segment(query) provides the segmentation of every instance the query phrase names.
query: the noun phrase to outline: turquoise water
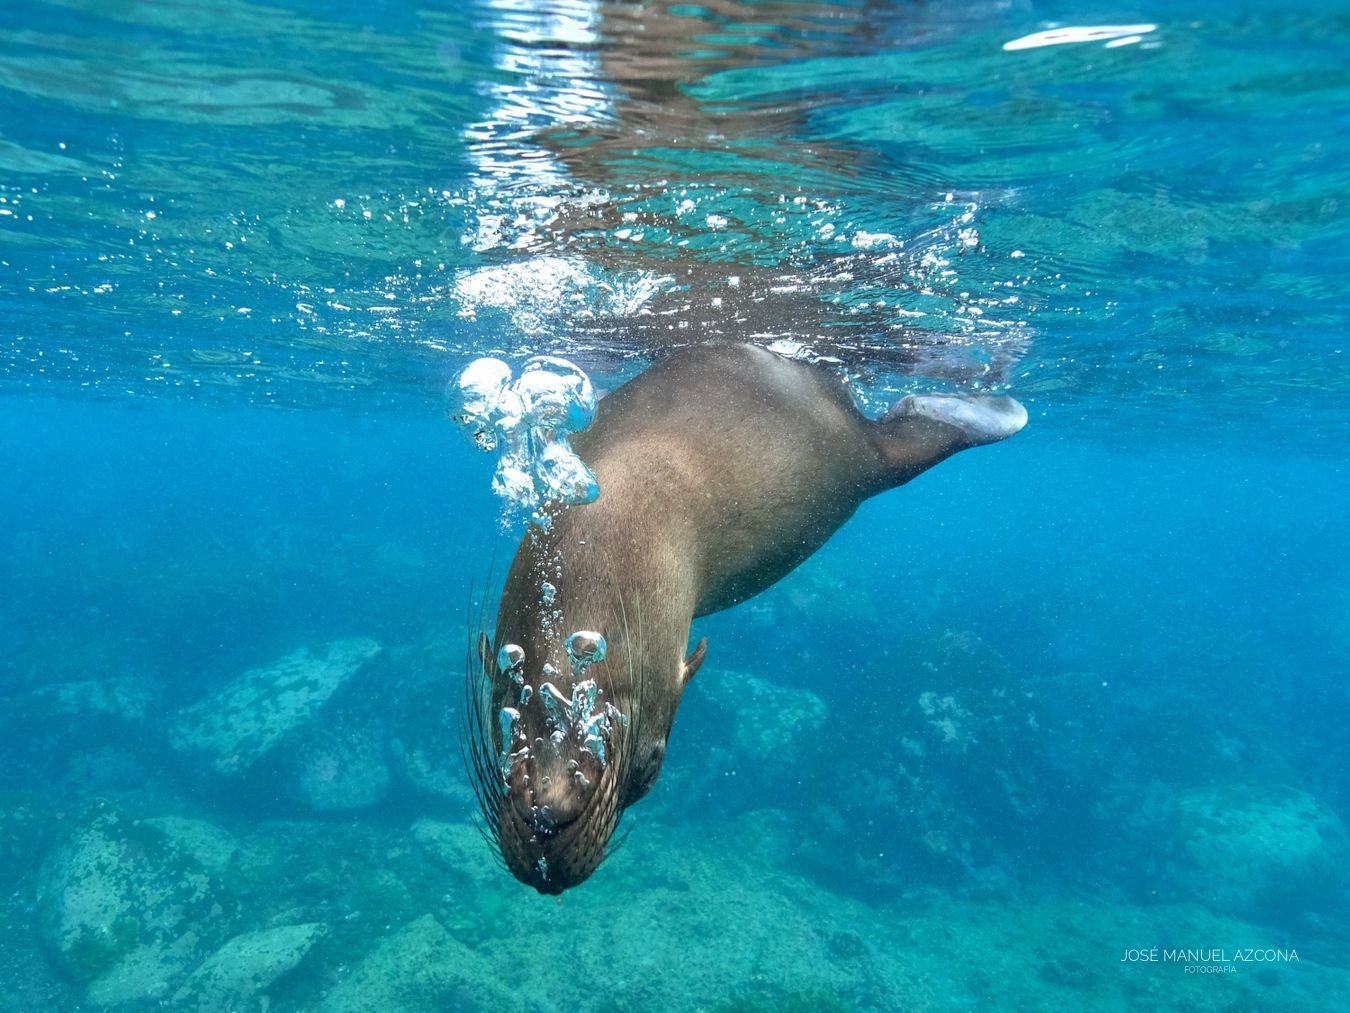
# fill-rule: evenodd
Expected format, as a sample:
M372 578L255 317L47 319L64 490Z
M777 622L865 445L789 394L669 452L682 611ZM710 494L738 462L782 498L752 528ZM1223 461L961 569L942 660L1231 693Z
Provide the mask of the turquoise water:
M1350 992L1346 821L1350 819L1350 523L1343 438L1350 423L1350 11L1338 4L808 3L250 3L19 0L0 9L0 849L0 1007L18 1009L1332 1009ZM467 610L514 547L490 488L492 465L444 419L446 384L475 356L567 355L608 390L675 345L738 336L831 359L873 415L906 392L958 389L1013 393L1032 416L1026 431L873 500L821 551L765 595L696 624L710 652L678 715L662 775L620 850L558 904L511 880L473 830L456 734ZM331 696L259 708L278 735L224 770L198 744L240 685L280 700L287 670L330 679ZM1057 27L1121 26L1080 42L1011 44Z

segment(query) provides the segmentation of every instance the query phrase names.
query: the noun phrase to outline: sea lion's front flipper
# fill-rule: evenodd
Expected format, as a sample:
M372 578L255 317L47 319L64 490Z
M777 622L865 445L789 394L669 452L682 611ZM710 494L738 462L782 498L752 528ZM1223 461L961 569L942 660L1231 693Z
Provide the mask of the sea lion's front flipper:
M885 487L900 485L960 450L1000 441L1020 431L1028 421L1025 408L1014 398L964 394L910 395L896 404L879 420L872 423L873 441L884 462Z
M701 666L706 656L707 648L707 637L703 637L698 642L694 649L684 660L682 670L683 682L688 683Z

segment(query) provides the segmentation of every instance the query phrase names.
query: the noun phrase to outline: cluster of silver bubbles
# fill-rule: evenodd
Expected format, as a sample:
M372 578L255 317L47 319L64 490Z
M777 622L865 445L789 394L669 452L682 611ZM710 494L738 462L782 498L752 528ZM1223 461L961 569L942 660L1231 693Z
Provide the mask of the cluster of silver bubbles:
M585 678L589 665L605 660L607 644L603 634L582 630L569 635L565 644L574 683L570 698L548 680L539 685L539 695L552 730L548 741L553 749L559 749L570 737L581 748L591 753L603 769L606 763L606 746L615 723L624 724L628 718L609 703L601 704L602 692L594 679ZM498 715L502 741L500 771L504 782L509 776L512 766L528 757L530 748L521 729L519 709L505 706ZM524 682L525 651L518 644L506 644L499 651L497 661L500 670L514 680L520 689L519 703L523 708L533 696L533 688ZM557 675L551 665L544 665L545 675Z
M547 522L540 508L549 503L578 504L593 502L599 494L597 478L570 446L567 436L586 428L594 418L597 400L590 379L580 368L560 357L535 355L526 361L517 379L507 363L490 356L473 361L450 386L450 413L468 439L483 451L502 449L492 489L512 507L525 511L539 523Z

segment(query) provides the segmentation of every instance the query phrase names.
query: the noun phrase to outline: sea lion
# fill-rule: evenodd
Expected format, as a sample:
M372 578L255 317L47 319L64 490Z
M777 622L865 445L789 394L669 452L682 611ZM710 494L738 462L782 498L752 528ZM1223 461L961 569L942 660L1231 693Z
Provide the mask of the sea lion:
M591 427L573 437L574 448L599 479L599 497L589 504L555 507L524 536L506 577L491 641L481 634L469 674L468 763L488 832L514 876L543 893L558 894L586 879L601 862L622 811L648 793L660 771L674 716L686 686L705 658L706 639L687 652L692 619L735 605L769 587L817 550L870 496L903 484L957 451L1006 438L1024 427L1027 413L1012 397L932 395L906 397L875 422L861 414L843 383L827 369L744 343L680 349L602 399Z

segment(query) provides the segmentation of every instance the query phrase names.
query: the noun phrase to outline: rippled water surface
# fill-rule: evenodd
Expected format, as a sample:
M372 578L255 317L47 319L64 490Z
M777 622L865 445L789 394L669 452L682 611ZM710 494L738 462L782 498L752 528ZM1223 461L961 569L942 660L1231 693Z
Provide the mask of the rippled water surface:
M1202 398L1229 419L1270 401L1317 409L1345 389L1346 58L1350 28L1334 6L1289 4L1183 4L1154 26L1141 11L1066 4L458 4L439 7L72 2L8 5L2 17L5 355L8 388L96 389L118 397L226 386L228 399L296 403L435 392L458 354L486 349L570 348L627 354L728 330L856 349L850 360L895 367L895 373L1010 385L1056 406L1165 407L1181 397ZM1150 29L1121 39L1008 49L1044 26L1106 23Z
M493 1009L1327 1008L1350 990L1347 882L1350 548L1344 444L1350 418L1350 10L1340 3L839 2L230 2L226 0L8 0L0 14L0 889L0 1005L6 1008ZM467 828L455 727L465 607L512 549L489 489L491 467L443 419L446 384L475 356L566 355L607 391L676 346L730 336L826 362L874 415L905 392L952 389L1013 393L1031 412L1027 431L869 503L827 548L766 595L699 625L713 646L673 733L664 774L624 848L559 908L512 882ZM219 780L173 744L193 705L298 649L371 636L384 658L251 779ZM221 890L213 928L167 915L161 845ZM127 872L111 916L78 870L86 851ZM1225 961L1127 958L1152 945L1228 949ZM1299 953L1261 966L1229 959L1242 946ZM278 928L264 960L248 934ZM88 686L129 687L114 705ZM88 915L78 947L60 933Z

